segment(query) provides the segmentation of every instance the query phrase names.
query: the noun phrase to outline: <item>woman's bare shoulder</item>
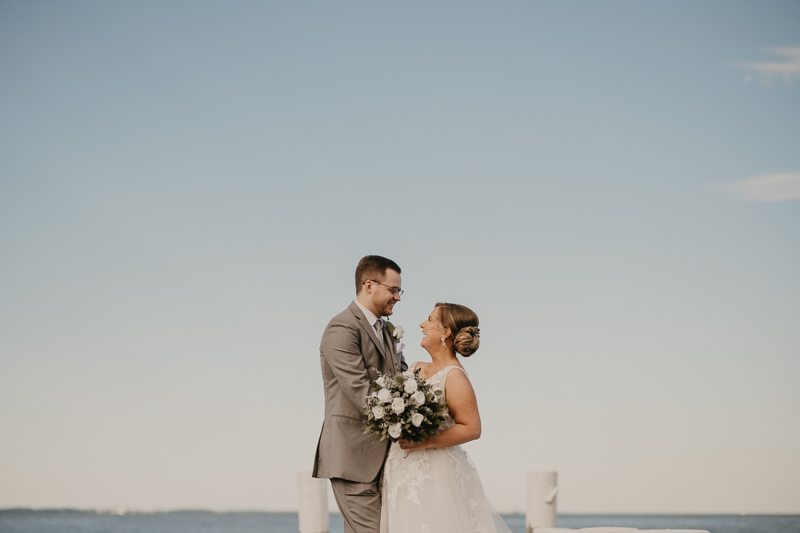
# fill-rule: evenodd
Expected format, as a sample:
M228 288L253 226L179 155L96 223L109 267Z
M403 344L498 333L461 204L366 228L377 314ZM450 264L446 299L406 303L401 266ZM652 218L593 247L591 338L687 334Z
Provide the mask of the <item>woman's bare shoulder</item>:
M471 384L471 382L465 370L459 365L455 365L455 367L448 372L447 379L445 383L446 395L449 391L468 392L474 395L474 390Z

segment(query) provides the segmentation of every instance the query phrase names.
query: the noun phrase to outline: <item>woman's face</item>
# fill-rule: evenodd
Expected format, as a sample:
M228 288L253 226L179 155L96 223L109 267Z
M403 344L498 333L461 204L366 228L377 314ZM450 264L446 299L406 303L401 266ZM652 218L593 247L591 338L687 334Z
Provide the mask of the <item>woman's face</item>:
M422 323L420 325L423 335L421 346L429 351L436 346L437 343L441 345L441 338L443 334L439 328L439 311L438 307L435 307L426 320Z

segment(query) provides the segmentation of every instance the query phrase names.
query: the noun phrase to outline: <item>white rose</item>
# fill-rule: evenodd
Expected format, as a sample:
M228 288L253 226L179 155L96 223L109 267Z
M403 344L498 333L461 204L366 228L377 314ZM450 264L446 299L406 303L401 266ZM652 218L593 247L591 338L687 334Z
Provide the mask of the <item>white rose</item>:
M423 405L425 401L425 394L421 391L416 391L412 396L413 401L418 405Z
M378 398L381 402L386 403L387 403L391 400L392 396L391 392L387 389L383 388L385 389L381 389L378 393Z
M420 413L416 413L412 415L411 422L415 427L419 427L423 421L424 420L424 416Z
M372 409L373 414L376 419L382 419L385 413L383 406L374 406Z
M376 381L376 383L382 387L385 387L385 381L384 376L380 376Z
M394 328L393 333L393 337L398 340L404 337L404 330L402 326L398 326Z
M417 383L415 379L409 379L405 381L404 387L404 391L409 394L413 393L417 391Z
M395 347L396 350L396 354L398 354L403 351L404 347L405 349L405 344L401 342L399 343L397 343Z
M405 404L402 398L396 398L392 401L391 408L396 412L394 413L400 414L404 411L405 407Z
M401 423L397 422L399 423L394 424L389 427L388 432L390 436L391 437L396 439L400 437L402 433L401 424Z

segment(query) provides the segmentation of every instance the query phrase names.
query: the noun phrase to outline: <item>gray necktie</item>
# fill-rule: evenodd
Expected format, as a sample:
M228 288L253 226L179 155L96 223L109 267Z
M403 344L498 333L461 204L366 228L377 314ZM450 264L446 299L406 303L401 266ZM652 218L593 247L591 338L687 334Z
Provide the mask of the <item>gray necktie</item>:
M378 338L382 343L388 360L390 361L392 373L396 373L396 363L394 360L394 355L392 352L392 348L391 343L387 341L388 335L384 334L385 325L382 319L378 319L375 324L376 329Z

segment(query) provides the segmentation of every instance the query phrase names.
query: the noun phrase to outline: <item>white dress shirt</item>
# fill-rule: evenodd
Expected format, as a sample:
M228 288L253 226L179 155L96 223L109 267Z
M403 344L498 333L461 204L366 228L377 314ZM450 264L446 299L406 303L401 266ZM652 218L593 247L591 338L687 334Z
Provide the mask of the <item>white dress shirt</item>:
M370 325L376 333L381 339L379 332L375 327L376 323L380 320L375 314L365 307L356 299L354 301L359 308L361 309Z

